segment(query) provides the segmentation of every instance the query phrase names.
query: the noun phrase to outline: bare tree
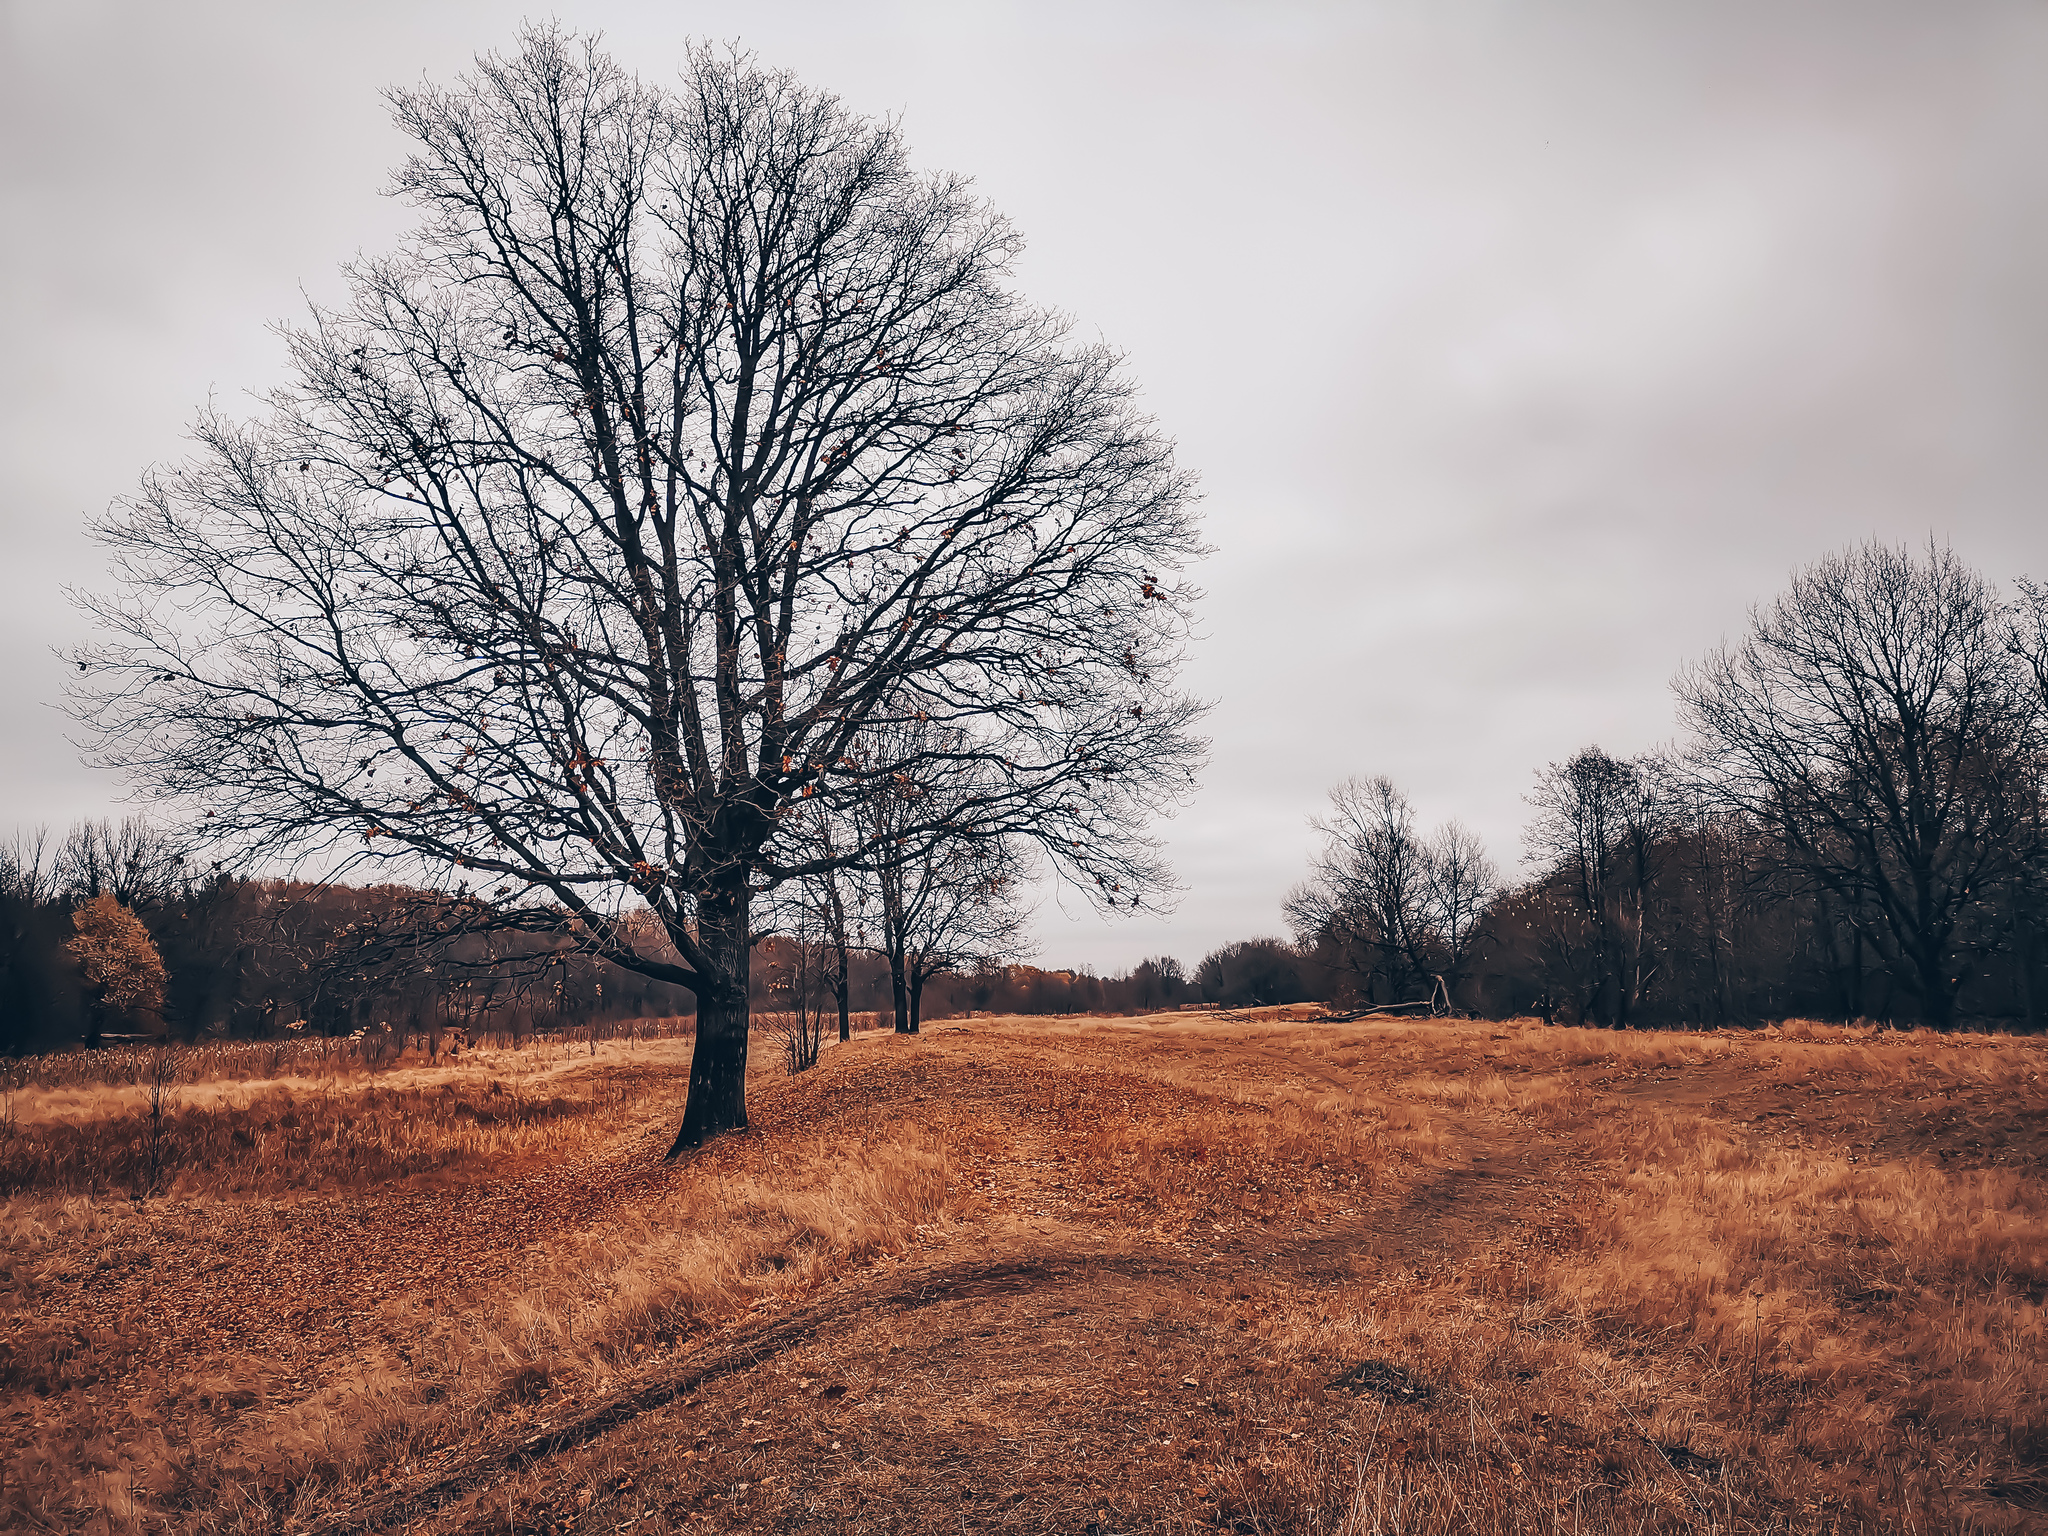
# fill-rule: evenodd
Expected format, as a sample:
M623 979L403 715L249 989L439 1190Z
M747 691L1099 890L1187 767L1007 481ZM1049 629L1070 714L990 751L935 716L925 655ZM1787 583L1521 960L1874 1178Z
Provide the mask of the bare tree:
M1787 593L1751 615L1749 636L1681 673L1674 686L1695 736L1709 789L1764 833L1773 854L1771 875L1783 885L1827 894L1834 908L1917 998L1923 1023L1946 1028L1969 964L2002 942L1989 898L2022 875L2039 856L2040 703L1999 604L1982 576L1937 544L1918 557L1905 548L1872 543L1820 562L1797 575Z
M1715 1026L1728 1024L1735 1016L1733 974L1737 955L1744 947L1740 925L1749 905L1747 846L1741 819L1711 794L1697 772L1675 772L1672 776L1671 858L1690 886L1697 914L1695 929L1706 959L1706 1003ZM1852 1011L1860 1011L1860 998L1852 998Z
M780 1039L786 1071L792 1076L817 1064L821 1052L830 993L828 983L828 946L822 941L817 912L807 903L796 904L789 914L791 922L781 937L766 943L770 951L769 994L782 1006L772 1020Z
M1425 837L1405 796L1388 778L1346 780L1331 792L1333 816L1311 822L1325 839L1308 880L1289 893L1285 910L1302 944L1324 943L1337 962L1357 976L1365 1002L1410 1002L1442 981L1446 995L1455 989L1469 969L1481 915L1498 887L1498 875L1475 835L1455 820Z
M2021 865L2010 885L2010 908L2007 919L2028 1028L2040 1029L2043 1009L2034 984L2036 961L2041 951L2043 929L2048 926L2048 861L2038 855L2048 852L2048 828L2043 827L2043 806L2037 796L2027 825L2027 841L2037 855ZM2048 720L2048 586L2022 576L2016 583L2020 595L2008 610L2007 648L2024 662L2033 686L2031 700L2039 717Z
M838 1037L842 1043L850 1040L850 995L852 954L865 946L864 917L868 888L862 872L832 867L811 878L807 888L822 940L832 959L830 987L836 1005Z
M969 968L988 967L1021 958L1031 951L1024 934L1028 913L1018 902L1023 890L1023 873L1013 847L1004 841L948 844L913 866L888 870L883 877L896 879L903 948L908 1033L920 1033L923 990L934 976Z
M47 825L38 825L32 829L17 831L0 845L0 895L33 906L53 899L59 886L50 848L50 834Z
M57 886L73 901L84 901L109 893L124 907L150 906L168 899L186 883L186 861L166 833L141 816L129 816L117 824L107 819L81 821L73 826L57 849L52 872Z
M1179 1004L1190 984L1184 966L1175 956L1161 955L1144 958L1130 973L1132 1003L1143 1010Z
M2020 596L2007 610L2004 636L2007 650L2024 664L2032 683L2035 703L2048 713L2048 585L2022 576L2015 583Z
M854 763L898 761L916 757L961 759L959 771L923 782L902 775L870 780L867 794L850 806L854 838L869 851L867 869L881 951L889 967L897 1033L918 1034L921 992L930 977L971 962L992 963L1015 954L1024 919L1016 904L1022 888L1022 865L1014 837L980 831L958 808L972 807L986 796L985 769L962 755L959 727L913 716L869 727L854 750ZM931 823L962 829L941 842L918 838L913 829Z
M1018 237L955 177L914 174L897 132L746 58L694 51L679 93L644 86L586 43L542 28L512 57L487 56L458 88L394 92L395 119L417 146L395 180L424 221L398 255L352 266L353 302L288 333L295 378L253 424L203 416L197 460L152 478L102 524L123 590L90 603L112 638L77 656L95 756L181 803L244 859L387 860L414 877L472 884L470 924L551 928L613 964L693 989L699 1008L689 1099L671 1154L744 1120L752 903L783 881L874 861L871 847L817 855L783 828L800 804L858 799L876 784L974 777L978 794L900 829L906 852L964 836L1033 842L1105 907L1131 908L1170 887L1146 823L1193 784L1200 706L1172 688L1192 594L1171 576L1199 551L1190 487L1107 350L1070 341L1065 322L1020 300L1009 279ZM907 710L955 729L943 750L853 763L858 733ZM665 953L649 953L621 918L643 908L657 915Z
M1595 745L1540 771L1529 799L1537 814L1524 833L1526 858L1554 881L1557 896L1542 909L1555 925L1547 943L1561 976L1574 983L1581 1018L1604 1018L1616 1028L1628 1028L1632 1013L1658 972L1648 908L1661 841L1671 815L1662 764L1655 758L1616 759Z
M1289 919L1304 943L1327 939L1358 978L1366 1002L1400 1002L1430 984L1427 848L1407 798L1383 775L1369 780L1350 778L1331 791L1332 816L1310 822L1324 838L1324 848L1313 864L1310 878L1286 899Z
M1482 918L1500 889L1498 870L1477 835L1462 823L1452 819L1431 836L1425 850L1426 920L1447 994L1453 999L1470 973L1482 932Z
M875 888L871 871L842 863L843 850L862 846L861 830L850 818L855 805L830 805L813 798L785 823L785 836L800 837L807 845L803 855L814 871L786 885L773 897L778 927L801 926L815 933L829 962L826 978L837 1009L838 1039L843 1042L850 1040L850 996L853 954L865 948Z

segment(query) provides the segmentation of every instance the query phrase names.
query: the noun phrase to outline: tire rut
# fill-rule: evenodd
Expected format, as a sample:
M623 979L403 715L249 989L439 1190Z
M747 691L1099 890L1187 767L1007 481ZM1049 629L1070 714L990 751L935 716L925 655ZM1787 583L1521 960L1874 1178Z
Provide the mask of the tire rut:
M551 1457L592 1442L719 1379L751 1370L789 1349L809 1343L824 1327L872 1312L912 1312L944 1302L1017 1293L1047 1281L1066 1279L1081 1270L1138 1275L1159 1273L1163 1265L1152 1257L1058 1253L940 1266L832 1296L779 1319L759 1324L724 1340L681 1373L609 1397L566 1422L509 1440L469 1458L463 1465L404 1488L395 1489L304 1527L301 1536L346 1536L377 1531L424 1518L505 1475L524 1471Z

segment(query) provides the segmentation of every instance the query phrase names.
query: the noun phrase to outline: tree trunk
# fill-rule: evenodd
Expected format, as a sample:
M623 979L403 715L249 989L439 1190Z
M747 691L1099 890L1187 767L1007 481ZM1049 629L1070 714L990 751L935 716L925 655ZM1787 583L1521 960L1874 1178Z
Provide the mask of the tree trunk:
M1725 1027L1728 1022L1728 990L1722 961L1720 925L1717 913L1710 905L1707 910L1705 926L1708 943L1714 1027Z
M837 968L834 980L834 988L838 1017L838 1038L842 1043L850 1041L849 990L849 951L843 943L835 946Z
M904 954L901 950L892 946L888 954L891 976L892 998L896 1033L907 1034L911 1032L909 1006Z
M1625 933L1626 973L1619 990L1617 1009L1617 1025L1624 1030L1632 1027L1634 1009L1640 1001L1643 984L1643 955L1645 947L1645 917L1644 886L1647 878L1638 859L1635 884L1631 898L1632 924Z
M2030 1034L2039 1032L2039 1014L2032 973L2035 948L2033 926L2023 913L2015 918L2014 925L2015 940L2014 944L2018 998L2026 1031Z
M1921 1020L1926 1027L1939 1031L1947 1031L1953 1024L1955 992L1948 978L1949 961L1945 954L1937 951L1918 956L1917 973Z
M746 1127L745 1088L750 1012L749 894L743 885L718 892L698 903L698 943L716 973L707 971L698 989L695 1039L688 1096L683 1121L667 1157L671 1159L721 1133Z
M926 978L913 968L909 977L909 1034L917 1035L920 1031L922 991Z
M1852 988L1846 961L1839 957L1838 942L1840 926L1830 905L1827 891L1823 888L1816 893L1813 928L1826 971L1833 980L1837 990L1839 1009L1845 1019L1854 1019Z
M1864 999L1865 983L1864 939L1861 927L1852 929L1852 979L1853 983L1851 1010L1853 1019L1861 1019L1867 1016Z
M834 992L838 1013L839 1040L844 1043L850 1040L849 998L850 984L849 978L850 960L846 915L837 875L827 874L825 888L827 900L826 915L829 931L828 935L836 958L836 973L834 979Z

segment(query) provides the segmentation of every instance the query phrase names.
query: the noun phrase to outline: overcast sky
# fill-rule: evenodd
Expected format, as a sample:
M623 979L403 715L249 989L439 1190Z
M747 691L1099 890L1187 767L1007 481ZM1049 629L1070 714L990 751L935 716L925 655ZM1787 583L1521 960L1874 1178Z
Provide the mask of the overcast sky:
M1856 539L1943 537L1995 577L2048 573L2048 5L1546 4L718 4L668 0L535 10L605 34L615 55L648 78L672 79L688 36L735 39L867 112L899 114L919 164L964 172L1029 236L1023 287L1116 345L1206 492L1208 599L1188 684L1212 700L1213 758L1194 806L1161 829L1188 894L1171 920L1041 914L1041 959L1109 968L1283 928L1278 904L1313 846L1306 820L1345 775L1390 774L1429 820L1463 817L1512 871L1533 770L1591 741L1626 754L1670 737L1672 672L1740 625L1795 567ZM101 559L81 529L151 463L180 456L195 408L273 383L283 358L267 325L338 293L337 262L391 244L407 214L380 191L402 151L378 93L514 42L517 5L229 5L0 0L0 529L0 827L122 811L120 784L82 767L65 741L53 647L84 637L61 589L97 581Z

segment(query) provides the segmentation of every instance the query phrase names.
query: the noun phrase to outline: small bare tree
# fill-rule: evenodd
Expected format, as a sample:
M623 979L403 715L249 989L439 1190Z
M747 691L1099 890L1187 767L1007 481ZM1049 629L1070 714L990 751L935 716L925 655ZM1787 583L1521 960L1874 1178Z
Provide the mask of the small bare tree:
M141 1196L161 1193L170 1159L171 1121L176 1109L172 1091L177 1079L177 1063L167 1046L160 1045L152 1055L148 1079L148 1117L145 1136Z
M850 1040L850 1008L851 962L853 953L864 944L863 916L867 901L867 886L861 871L831 868L814 877L812 888L823 942L828 946L833 962L831 985L837 1011L838 1038L842 1043Z
M104 819L82 821L73 826L57 849L53 869L54 881L70 899L80 902L110 893L120 905L130 908L158 905L186 884L186 861L166 833L142 816L130 816L117 823Z
M790 825L797 808L969 776L977 794L899 827L891 858L958 839L1013 836L1034 844L1106 908L1130 908L1171 888L1146 824L1193 785L1199 705L1172 687L1192 592L1171 577L1200 551L1189 486L1111 355L1014 293L1016 234L956 177L913 172L898 132L747 58L696 49L676 92L644 85L588 43L544 27L455 87L394 92L394 116L416 148L395 179L423 222L397 255L352 266L353 300L288 333L294 376L258 422L203 416L196 461L157 476L101 525L123 587L89 604L112 638L76 656L95 757L176 803L244 860L383 861L394 878L467 885L465 924L553 932L620 967L692 989L699 1002L689 1097L670 1155L744 1121L752 904L784 881L877 862L872 846L821 853ZM944 749L854 757L861 731L908 715L951 727ZM651 912L664 940L650 952L626 917Z
M1303 942L1332 941L1343 964L1357 976L1366 1002L1399 1002L1429 985L1430 968L1424 953L1427 942L1426 845L1408 801L1390 779L1348 779L1331 791L1332 816L1310 822L1325 840L1309 880L1288 895L1287 916Z
M1325 840L1308 879L1289 893L1285 909L1300 943L1324 945L1338 964L1354 974L1365 1002L1408 1002L1435 993L1439 980L1448 996L1469 971L1482 913L1498 887L1497 872L1474 834L1454 820L1427 837L1418 828L1412 807L1391 779L1348 780L1331 791L1332 816L1311 822Z
M1426 917L1447 999L1454 999L1471 972L1486 910L1500 890L1499 873L1476 833L1457 820L1446 822L1430 838L1425 852L1424 874L1427 897Z
M918 1034L922 989L931 976L974 962L993 963L1016 952L1024 919L1016 904L1022 889L1021 862L1014 837L978 829L957 808L971 806L984 796L983 768L964 760L958 728L914 717L872 727L863 737L857 753L886 762L916 755L961 757L961 771L922 783L900 776L871 782L870 792L849 807L859 843L872 850L866 873L872 886L875 924L890 972L896 1032ZM953 836L935 843L912 836L916 825L933 821L961 829Z
M771 970L770 994L782 1005L773 1021L782 1046L786 1071L793 1076L815 1065L821 1053L830 994L827 981L827 947L822 941L816 913L806 904L796 904L791 915L793 920L782 936L769 942L776 963Z
M1553 884L1551 898L1537 908L1551 923L1545 942L1559 980L1574 987L1581 1019L1603 1017L1616 1028L1628 1028L1633 1010L1657 976L1660 961L1652 943L1649 904L1664 837L1673 822L1665 766L1656 758L1616 759L1595 745L1540 771L1528 800L1537 813L1524 834L1526 860Z
M0 845L0 895L33 906L52 900L60 888L51 853L49 829L42 824L32 829L18 830Z
M955 844L940 849L916 865L896 872L904 895L899 907L910 1034L920 1033L924 988L935 976L972 968L990 967L1022 958L1031 952L1025 933L1028 911L1020 904L1025 876L1014 848L1005 842Z
M791 830L812 845L808 851L815 871L785 886L774 900L782 924L802 924L816 933L829 963L826 976L837 1011L838 1040L849 1041L852 955L866 947L866 932L875 890L871 872L841 862L841 849L860 846L860 829L849 824L848 806L830 806L814 799L791 818Z

